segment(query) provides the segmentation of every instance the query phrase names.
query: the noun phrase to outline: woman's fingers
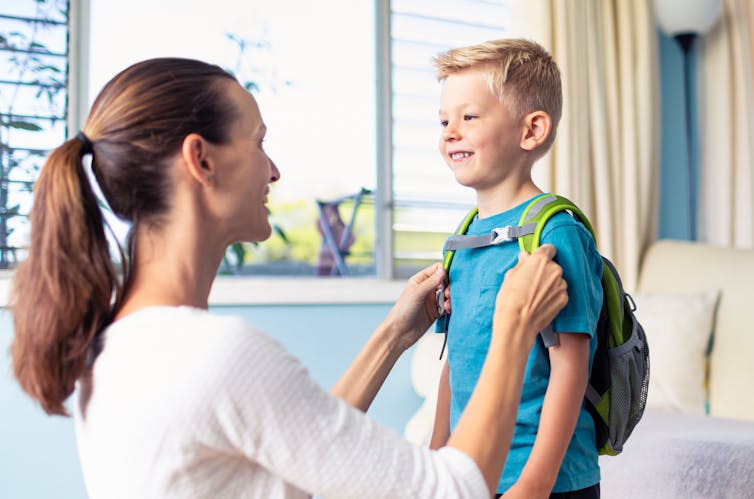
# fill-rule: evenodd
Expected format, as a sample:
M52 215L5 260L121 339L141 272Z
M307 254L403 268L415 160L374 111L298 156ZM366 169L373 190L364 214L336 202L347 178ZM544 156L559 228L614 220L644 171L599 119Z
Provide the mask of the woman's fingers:
M543 245L530 255L524 252L519 255L519 262L506 275L498 295L497 306L505 313L512 313L519 314L526 322L531 324L538 329L545 327L563 307L567 302L567 286L562 277L562 269L552 260L558 251L551 245Z
M436 286L440 285L444 276L444 269L440 263L435 263L421 270L412 276L409 280L412 283L417 284L428 283L426 284Z
M557 249L553 245L549 244L545 244L538 247L533 254L538 255L543 255L551 260L555 257L557 253ZM522 252L525 253L527 252Z

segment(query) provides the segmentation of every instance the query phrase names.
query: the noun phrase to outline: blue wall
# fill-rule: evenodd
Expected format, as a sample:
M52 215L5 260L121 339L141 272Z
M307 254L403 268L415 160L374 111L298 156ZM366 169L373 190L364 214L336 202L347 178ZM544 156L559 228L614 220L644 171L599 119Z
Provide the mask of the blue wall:
M8 350L12 335L12 321L8 310L0 310L0 498L16 499L35 498L85 498L85 494L76 452L72 420L58 417L48 417L26 396L21 392L11 374Z
M0 422L0 498L17 499L59 498L76 499L86 497L76 452L73 422L70 418L48 417L21 392L11 375L8 351L12 335L12 320L7 310L0 310ZM223 307L213 309L216 313L240 315L278 340L308 367L314 379L326 390L333 385L390 308L386 305ZM407 421L418 408L421 402L410 386L410 350L399 361L372 405L369 414L383 424L401 433Z
M686 102L684 88L684 57L680 45L673 39L659 32L660 83L661 87L661 152L659 220L658 237L685 240L696 239L691 227L696 221L698 190L698 131L696 99L691 99L691 104L688 111L691 124L691 163L689 157L685 112ZM695 56L695 45L692 45L689 60L689 77L691 96L696 95L697 82Z

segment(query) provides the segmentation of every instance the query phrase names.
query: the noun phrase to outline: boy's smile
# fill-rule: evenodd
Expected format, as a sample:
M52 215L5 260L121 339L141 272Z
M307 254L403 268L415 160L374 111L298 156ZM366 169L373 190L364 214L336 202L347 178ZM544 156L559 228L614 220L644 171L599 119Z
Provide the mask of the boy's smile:
M478 193L495 189L515 171L523 156L520 144L524 130L511 115L507 107L492 91L485 76L486 68L465 70L448 76L444 82L441 95L439 117L443 129L439 143L440 151L460 184L474 188Z
M449 152L448 154L453 161L461 161L472 156L475 153L467 151L462 151L460 152Z

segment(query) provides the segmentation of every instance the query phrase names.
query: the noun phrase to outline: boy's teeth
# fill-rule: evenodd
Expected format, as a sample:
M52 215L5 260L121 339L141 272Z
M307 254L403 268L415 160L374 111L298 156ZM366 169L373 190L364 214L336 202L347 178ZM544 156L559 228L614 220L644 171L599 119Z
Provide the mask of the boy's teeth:
M455 160L456 160L471 156L473 154L469 152L457 152L459 153L455 153L451 154L451 158Z

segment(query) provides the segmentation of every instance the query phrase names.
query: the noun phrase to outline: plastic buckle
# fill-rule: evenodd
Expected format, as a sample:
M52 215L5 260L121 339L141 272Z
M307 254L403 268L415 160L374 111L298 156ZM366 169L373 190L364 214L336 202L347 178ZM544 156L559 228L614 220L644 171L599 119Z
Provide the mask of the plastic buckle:
M495 245L514 240L511 234L512 230L512 226L505 226L507 227L495 228L492 231L492 233L495 237L492 239L491 244Z
M633 298L630 294L626 293L624 293L625 298L628 302L630 307L631 312L635 312L637 308L635 302Z
M445 286L441 286L436 292L435 295L437 308L440 318L446 314L444 307L445 298L444 297Z

